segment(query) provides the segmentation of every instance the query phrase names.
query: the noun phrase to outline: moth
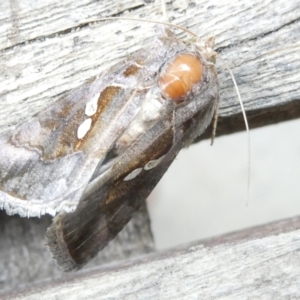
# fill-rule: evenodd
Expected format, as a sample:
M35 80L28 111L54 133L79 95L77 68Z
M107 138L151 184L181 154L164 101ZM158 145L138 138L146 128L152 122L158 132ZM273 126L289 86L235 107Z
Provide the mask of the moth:
M39 216L45 214L56 215L46 234L49 248L58 265L65 271L80 269L116 236L151 192L181 149L191 143L209 125L216 110L219 98L219 86L214 63L213 38L206 41L184 42L178 39L168 26L161 26L157 38L146 46L84 84L16 128L3 134L0 138L0 208L6 210L8 214L18 214L22 216Z

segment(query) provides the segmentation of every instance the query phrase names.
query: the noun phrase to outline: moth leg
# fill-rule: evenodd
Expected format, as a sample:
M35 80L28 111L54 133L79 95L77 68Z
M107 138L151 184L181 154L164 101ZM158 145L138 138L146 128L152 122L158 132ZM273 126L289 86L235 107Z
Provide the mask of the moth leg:
M215 136L216 136L216 132L218 119L219 113L219 101L217 101L215 110L213 118L213 122L211 138L211 146L213 145Z

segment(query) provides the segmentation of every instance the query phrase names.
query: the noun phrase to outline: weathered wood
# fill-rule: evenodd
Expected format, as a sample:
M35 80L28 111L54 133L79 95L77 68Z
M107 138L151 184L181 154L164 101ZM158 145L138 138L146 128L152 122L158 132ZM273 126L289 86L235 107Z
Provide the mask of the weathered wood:
M115 266L95 269L72 279L63 282L49 283L34 287L30 290L17 295L10 295L8 299L23 300L28 299L32 300L71 299L232 299L300 299L300 250L300 217L266 225L208 240L176 250L148 256Z
M130 16L161 20L161 4L138 0L120 1L102 1L98 2L57 0L45 1L35 1L33 7L27 2L2 0L0 4L0 132L13 127L35 113L46 107L67 92L135 50L142 47L156 35L151 24L128 21L109 21L96 24L84 23L78 26L79 22L98 16ZM272 0L267 2L255 0L251 1L239 0L224 2L213 0L199 0L189 3L183 0L174 0L167 8L170 18L173 22L189 28L202 37L216 35L216 49L231 68L237 80L252 128L295 118L300 117L300 81L298 52L300 54L300 4L296 1ZM56 275L51 262L45 260L46 255L41 253L43 232L49 221L41 221L43 228L31 229L37 221L15 218L11 219L1 216L1 221L8 223L1 228L8 233L11 225L17 228L28 227L27 231L11 231L10 243L2 234L0 242L2 260L1 265L5 263L6 273L2 273L2 288L9 278L11 286L34 280ZM239 106L228 74L219 60L218 67L221 89L220 117L218 127L219 134L231 133L244 128ZM198 275L209 284L219 281L220 273L211 271L216 277L205 276L204 269L200 266ZM143 252L152 243L150 238L141 247L142 251L128 250L134 254ZM233 268L223 265L224 274L236 273L239 267ZM104 283L103 289L111 292L104 270L101 276ZM222 248L213 248L218 254L217 258L223 261ZM165 288L181 286L164 280ZM297 282L287 274L280 273L290 283ZM275 278L279 273L270 267L270 278ZM263 277L257 272L257 282L263 285ZM151 283L144 279L140 284L147 288ZM149 224L146 218L142 227L147 232ZM33 239L37 239L39 246L29 248L30 244L36 245ZM123 275L130 279L131 274L123 270ZM290 233L296 241L298 232ZM248 281L240 277L240 284ZM21 222L14 226L9 222ZM256 286L244 286L251 290ZM188 36L178 31L179 36ZM132 277L132 283L139 279ZM203 286L199 284L199 294ZM5 243L5 256L2 255ZM127 247L128 243L124 242L123 247ZM161 262L168 268L166 261ZM112 247L117 252L122 250ZM26 233L29 237L22 239ZM199 261L199 265L207 263ZM271 248L271 254L276 255ZM241 262L244 256L239 256ZM39 263L35 258L40 257ZM34 229L34 236L30 236ZM28 259L24 259L25 252ZM25 271L29 268L37 269Z
M16 216L8 216L2 211L0 211L0 266L1 273L0 290L0 294L13 290L21 286L32 284L34 282L52 278L70 278L70 274L61 272L54 263L46 247L45 233L47 228L50 226L52 217L47 215L40 218L33 218L29 219ZM94 259L84 268L88 269L112 261L116 261L132 257L151 252L154 250L153 239L150 227L150 223L145 205L134 215L133 218L114 240Z
M146 42L154 37L153 24L130 21L110 21L92 25L88 23L78 26L79 22L98 16L109 16L116 15L142 17L158 20L162 19L160 3L153 3L149 1L121 1L117 4L104 1L91 3L86 1L75 4L71 1L44 1L32 7L21 6L15 1L5 0L0 4L2 24L0 31L0 43L2 50L0 58L2 72L0 76L1 83L0 130L13 126L57 100L57 98L133 51L144 46ZM216 49L234 72L248 115L252 127L255 127L299 117L299 62L296 54L300 49L299 26L300 5L298 1L271 0L267 2L238 0L222 4L217 1L204 0L189 4L183 0L176 0L166 7L173 22L189 28L202 37L216 35ZM219 133L233 132L244 128L234 90L230 78L223 65L219 61L219 75L221 86L221 101ZM179 36L187 36L181 32ZM132 12L124 13L127 9Z

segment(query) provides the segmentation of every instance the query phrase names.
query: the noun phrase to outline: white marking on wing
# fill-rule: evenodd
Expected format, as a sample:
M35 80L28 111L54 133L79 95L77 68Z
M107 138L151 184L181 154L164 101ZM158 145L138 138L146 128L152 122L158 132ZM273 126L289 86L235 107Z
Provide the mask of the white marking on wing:
M86 104L85 110L85 114L88 116L91 116L95 114L97 110L98 106L98 100L100 96L101 95L97 93L97 94L94 95Z
M129 181L133 179L139 175L143 169L144 168L140 168L136 169L129 174L124 178L124 181Z
M144 168L145 170L149 170L154 168L155 167L164 159L165 155L163 155L163 156L155 160L152 160L147 163Z
M124 84L118 83L111 83L110 86L115 87L119 87L123 89L129 88L128 87L128 86Z
M89 118L85 120L84 121L78 128L77 133L77 135L78 139L82 139L87 133L90 129L91 128L92 120L93 119Z

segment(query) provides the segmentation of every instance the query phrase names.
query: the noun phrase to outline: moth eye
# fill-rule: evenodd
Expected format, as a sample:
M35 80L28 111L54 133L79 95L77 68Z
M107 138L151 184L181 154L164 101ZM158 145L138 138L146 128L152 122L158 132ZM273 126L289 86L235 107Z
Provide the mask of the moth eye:
M175 58L173 62L168 65L164 73L162 73L159 79L159 84L163 94L165 97L170 98L177 104L183 102L184 98L192 89L193 85L200 81L202 77L203 71L203 66L199 58L194 56L190 54L181 54Z

